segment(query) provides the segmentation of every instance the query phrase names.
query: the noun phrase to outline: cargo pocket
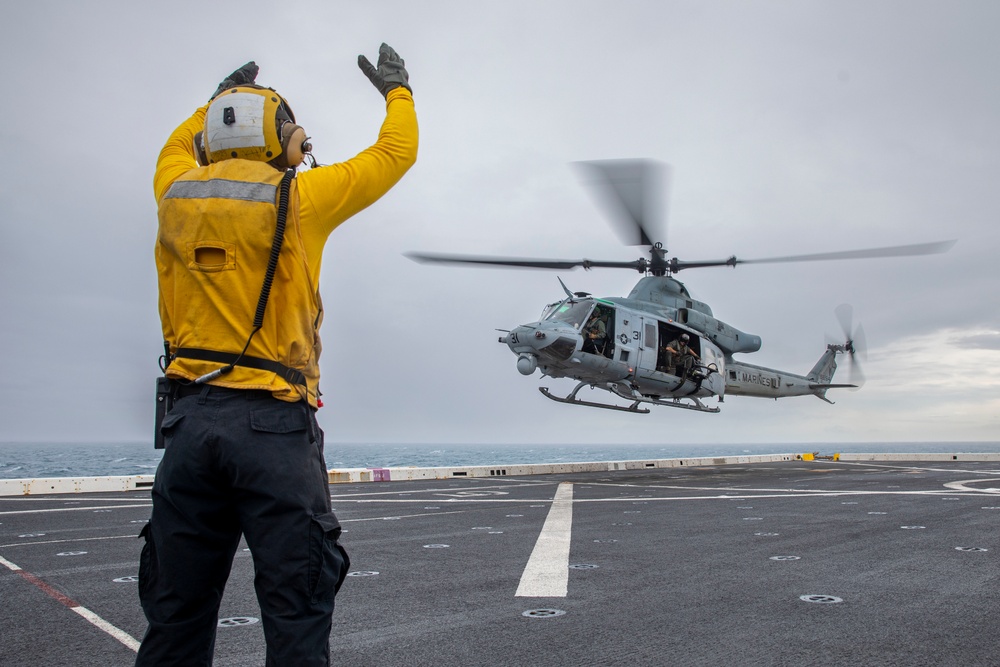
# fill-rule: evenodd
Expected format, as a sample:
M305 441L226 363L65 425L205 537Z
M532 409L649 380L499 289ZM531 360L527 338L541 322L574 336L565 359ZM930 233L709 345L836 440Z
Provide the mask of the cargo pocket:
M341 531L339 523L332 513L313 515L310 530L309 575L310 596L313 604L332 600L346 577L350 564L350 560L347 553L338 541Z
M151 525L147 522L138 535L138 539L144 539L144 543L140 555L138 579L138 591L141 605L145 608L147 604L148 592L150 586L152 573L152 564L155 559L155 549L151 533Z
M289 404L290 408L257 409L250 412L250 424L253 431L281 434L305 431L308 427L308 418L303 410L294 408L293 404Z
M159 437L164 448L172 438L173 432L178 424L183 420L185 414L172 411L164 416L159 426Z

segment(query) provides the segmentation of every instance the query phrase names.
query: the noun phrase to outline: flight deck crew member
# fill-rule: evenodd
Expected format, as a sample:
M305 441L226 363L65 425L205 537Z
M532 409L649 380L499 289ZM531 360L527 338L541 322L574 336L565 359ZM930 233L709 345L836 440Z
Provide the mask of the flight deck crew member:
M159 282L159 308L167 353L165 374L174 382L174 404L160 425L167 445L152 488L153 507L140 562L139 597L149 624L137 655L136 665L208 665L212 663L219 607L241 533L252 555L269 666L328 665L334 597L349 568L349 558L337 541L342 529L331 510L322 434L314 415L319 402L319 327L323 316L318 290L323 247L334 228L390 191L416 160L419 131L405 64L392 48L382 43L376 67L361 55L357 64L386 99L386 115L375 144L344 163L315 167L293 177L311 146L284 99L273 90L254 85L258 67L252 61L222 82L214 97L174 131L159 155L154 181L159 221L156 260ZM262 289L267 274L273 276L269 296Z

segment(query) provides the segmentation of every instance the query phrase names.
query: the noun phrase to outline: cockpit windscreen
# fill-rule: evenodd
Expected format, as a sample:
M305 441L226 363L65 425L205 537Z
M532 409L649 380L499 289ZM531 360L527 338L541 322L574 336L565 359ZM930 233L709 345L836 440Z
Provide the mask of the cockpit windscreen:
M566 322L579 329L594 305L592 301L574 302L565 301L551 306L547 308L543 316L543 320L560 321Z

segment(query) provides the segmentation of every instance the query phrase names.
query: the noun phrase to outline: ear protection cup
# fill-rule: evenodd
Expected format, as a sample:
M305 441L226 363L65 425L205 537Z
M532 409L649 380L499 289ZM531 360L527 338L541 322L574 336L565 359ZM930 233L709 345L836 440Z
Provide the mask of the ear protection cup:
M292 122L284 122L281 127L281 135L280 139L282 151L278 158L272 161L275 166L284 169L296 167L304 161L306 153L310 152L312 148L304 129Z

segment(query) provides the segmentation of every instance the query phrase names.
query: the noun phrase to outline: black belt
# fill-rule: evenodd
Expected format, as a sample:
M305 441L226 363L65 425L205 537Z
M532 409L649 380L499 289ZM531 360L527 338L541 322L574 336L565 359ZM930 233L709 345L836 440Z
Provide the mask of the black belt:
M306 377L301 371L288 367L276 361L245 355L241 357L237 354L192 348L180 348L175 351L174 356L182 358L226 364L237 363L234 365L273 372L291 384L307 387Z
M204 394L207 396L214 396L236 394L249 399L254 400L273 398L272 392L265 390L231 388L205 384L193 384L195 383L183 384L178 381L173 381L173 395L175 399Z

